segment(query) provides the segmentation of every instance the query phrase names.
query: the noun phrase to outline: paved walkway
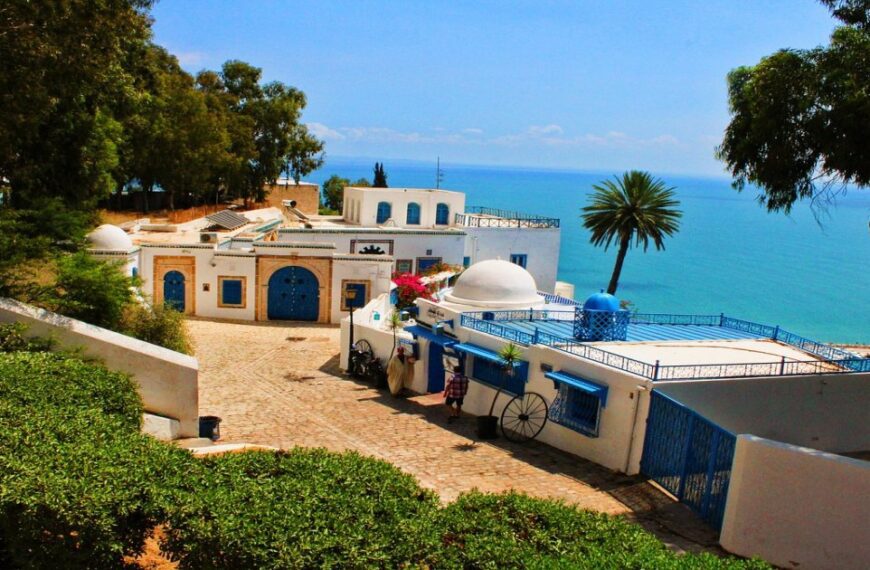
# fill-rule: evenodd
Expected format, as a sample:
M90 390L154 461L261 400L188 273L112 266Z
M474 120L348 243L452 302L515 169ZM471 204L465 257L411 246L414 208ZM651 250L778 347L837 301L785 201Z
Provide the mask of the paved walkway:
M245 442L287 448L296 446L323 447L337 451L352 450L388 461L417 477L422 486L435 490L444 501L451 501L461 493L475 488L490 492L514 489L537 496L559 498L587 509L632 517L677 550L716 551L715 534L683 507L640 478L622 476L597 465L536 442L521 445L501 440L482 442L474 440L474 417L466 416L455 424L448 424L440 397L426 396L403 400L343 377L338 367L338 328L333 326L188 320L200 366L200 414L222 416L221 442Z

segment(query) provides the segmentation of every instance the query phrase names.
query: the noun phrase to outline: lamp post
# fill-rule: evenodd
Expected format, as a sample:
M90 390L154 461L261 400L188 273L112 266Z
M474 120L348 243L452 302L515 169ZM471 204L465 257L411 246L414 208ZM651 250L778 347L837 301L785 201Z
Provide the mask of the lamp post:
M349 316L350 320L349 343L349 350L348 354L349 362L349 368L350 366L354 344L354 333L353 314L355 306L355 302L357 294L356 290L349 287L345 294L346 303L350 312Z

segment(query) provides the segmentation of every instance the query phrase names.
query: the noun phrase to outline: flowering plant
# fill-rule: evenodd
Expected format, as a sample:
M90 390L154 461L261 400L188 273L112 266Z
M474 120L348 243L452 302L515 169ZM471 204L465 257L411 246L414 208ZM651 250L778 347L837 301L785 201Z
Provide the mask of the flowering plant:
M396 308L399 310L412 306L417 298L432 299L431 291L422 281L420 277L409 273L403 274L395 274L392 279L396 286L397 299Z

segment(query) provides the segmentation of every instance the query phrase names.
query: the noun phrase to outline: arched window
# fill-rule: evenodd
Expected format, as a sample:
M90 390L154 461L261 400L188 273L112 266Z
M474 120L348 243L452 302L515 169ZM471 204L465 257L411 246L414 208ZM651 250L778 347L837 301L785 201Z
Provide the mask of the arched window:
M377 223L380 224L386 222L391 216L391 203L387 202L379 202L377 208Z
M406 225L420 225L421 214L420 205L416 203L408 203L407 210Z
M449 225L449 208L448 204L444 203L438 203L436 209L436 225Z

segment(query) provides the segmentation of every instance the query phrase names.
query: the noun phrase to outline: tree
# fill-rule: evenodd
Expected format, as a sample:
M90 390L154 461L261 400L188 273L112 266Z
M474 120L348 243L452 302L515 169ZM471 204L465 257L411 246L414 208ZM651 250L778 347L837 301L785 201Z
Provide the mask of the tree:
M150 27L146 12L152 2L148 0L50 0L39 2L24 0L5 0L0 9L0 166L0 180L8 180L8 205L17 208L27 208L45 199L61 198L67 208L87 209L116 189L113 174L119 163L118 146L123 141L119 119L136 95L131 64L149 39Z
M590 204L584 207L582 215L584 226L592 232L590 240L594 246L604 245L605 251L615 240L619 245L617 258L607 291L611 295L616 292L626 253L634 240L635 247L642 244L645 252L651 240L658 250L664 249L664 237L672 235L679 229L679 221L683 213L675 208L680 204L674 197L673 188L666 188L664 182L654 178L647 172L631 171L623 174L622 178L614 176L614 180L605 180L599 185L594 185Z
M830 198L832 193L849 185L866 188L870 183L870 41L870 0L821 0L844 25L834 30L829 46L808 50L782 50L762 59L756 66L735 68L727 75L731 118L721 145L716 149L717 157L724 162L734 178L733 186L740 192L748 183L759 187L763 193L758 200L771 211L789 211L793 204L802 199Z
M47 300L50 307L61 314L102 327L117 330L119 326L126 307L133 302L132 279L120 271L117 263L106 263L83 251L63 257L58 261L57 277L53 294Z
M333 175L323 184L322 193L323 207L336 211L341 211L343 200L343 192L345 187L350 185L350 181L337 175Z
M387 177L384 170L383 164L376 162L374 168L374 175L372 185L372 187L379 188L388 188Z

